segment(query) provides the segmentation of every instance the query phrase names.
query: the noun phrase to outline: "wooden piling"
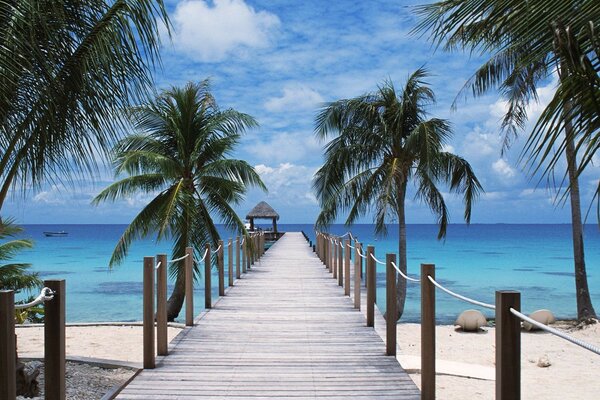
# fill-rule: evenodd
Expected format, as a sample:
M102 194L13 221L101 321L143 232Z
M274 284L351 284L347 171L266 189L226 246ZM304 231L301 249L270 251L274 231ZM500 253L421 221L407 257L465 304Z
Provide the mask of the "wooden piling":
M344 247L345 249L344 274L344 293L346 296L350 296L350 287L351 283L350 268L351 255L350 240L346 238Z
M205 308L208 309L212 308L212 296L211 273L211 246L207 242L205 249L206 252L204 261L205 261L204 275L205 281Z
M354 257L355 255L354 264L354 308L360 310L361 306L361 276L360 272L362 268L362 257L360 257L359 253L361 246L360 242L355 242L355 248Z
M374 246L367 246L367 257L366 278L367 284L367 327L374 327L374 313L376 290L376 267L374 259L369 255L374 254Z
M432 264L421 264L421 363L421 368L422 372L421 376L422 400L435 400L436 365L435 361L436 347L435 332L436 328L435 323L435 287L428 278L430 276L435 280L435 266Z
M245 274L247 271L247 247L247 237L245 237L243 238L242 249L242 272Z
M186 315L186 326L193 326L194 313L193 298L193 283L194 279L193 274L193 266L194 262L193 253L193 247L186 247L186 253L187 257L184 259L185 273L185 283Z
M219 291L219 296L225 296L225 291L224 268L224 250L223 241L219 240L218 244L217 261L218 269Z
M143 264L143 369L151 369L155 368L155 342L154 319L154 257L144 257Z
M337 239L334 239L333 243L332 244L332 254L333 258L332 263L332 270L333 278L337 280L338 264L338 253L340 249L338 243Z
M496 391L496 400L520 400L521 396L521 363L520 359L521 347L521 328L520 319L515 316L510 312L510 307L520 312L520 293L516 291L496 291L496 308L495 312L496 322Z
M228 279L229 277L228 285L229 287L233 286L234 282L233 263L233 242L231 238L230 238L228 242Z
M236 279L240 279L241 278L240 261L240 238L241 237L237 236L235 242L236 263Z
M338 286L343 286L344 261L344 253L346 250L342 243L343 243L342 239L340 239L338 243Z
M156 260L160 265L156 271L157 289L156 335L157 343L157 354L161 356L166 356L168 353L168 338L167 315L167 271L168 267L166 254L158 254Z
M15 345L16 341L15 332L15 319L14 296L14 292L9 290L0 290L0 399L14 400L16 397L16 352Z
M386 354L389 356L396 356L397 328L397 322L396 318L397 312L396 271L392 263L396 263L396 254L387 254L386 257Z

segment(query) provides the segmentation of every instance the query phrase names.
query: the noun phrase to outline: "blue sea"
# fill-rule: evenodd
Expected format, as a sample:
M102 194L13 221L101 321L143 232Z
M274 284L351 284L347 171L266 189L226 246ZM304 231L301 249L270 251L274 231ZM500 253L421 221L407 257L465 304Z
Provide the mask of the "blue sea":
M543 308L551 309L559 318L572 318L576 316L575 293L570 225L556 225L474 224L470 225L449 225L447 239L438 242L436 225L409 225L407 229L408 264L409 274L418 275L420 263L435 263L437 280L455 292L486 302L493 303L495 290L511 289L522 291L522 309L528 312ZM142 317L142 258L160 253L170 254L170 242L157 243L151 239L134 242L126 261L110 270L107 264L115 245L126 225L26 225L23 236L35 240L35 248L19 254L17 261L32 263L32 269L46 279L67 279L67 322L115 321L139 321ZM600 313L600 231L596 225L587 225L585 231L586 259L590 289L596 309ZM362 243L374 245L377 258L384 260L386 253L398 253L398 226L389 226L388 237L375 237L372 225L355 225L351 231ZM437 316L440 323L451 323L461 311L472 306L437 292ZM403 321L417 322L419 318L419 287L409 283L406 308ZM385 266L378 265L378 305L384 312L385 302ZM278 228L283 231L305 231L314 242L314 232L311 224L299 225L282 224ZM195 293L195 313L200 312L204 302L203 282L200 282ZM44 237L43 231L63 231L70 233L65 237ZM340 224L330 227L330 233L344 234L348 229ZM219 283L213 270L213 299L217 296ZM220 231L225 240L232 236L221 226ZM183 318L186 313L182 310L179 319ZM489 310L481 310L489 316Z

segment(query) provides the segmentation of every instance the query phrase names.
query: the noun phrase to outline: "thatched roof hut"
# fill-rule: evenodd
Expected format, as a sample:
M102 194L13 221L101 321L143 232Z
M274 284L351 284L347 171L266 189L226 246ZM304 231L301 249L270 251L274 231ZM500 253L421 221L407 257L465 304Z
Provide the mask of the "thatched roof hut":
M269 204L264 201L261 201L248 213L246 217L250 222L250 230L253 231L254 229L254 219L271 219L273 222L273 231L277 234L277 225L276 221L279 220L279 215Z

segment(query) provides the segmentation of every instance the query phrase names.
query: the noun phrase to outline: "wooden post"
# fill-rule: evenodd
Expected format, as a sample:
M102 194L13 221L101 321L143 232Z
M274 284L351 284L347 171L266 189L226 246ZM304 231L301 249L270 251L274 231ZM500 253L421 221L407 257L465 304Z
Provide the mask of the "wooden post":
M217 255L218 268L219 290L219 296L224 296L225 294L224 270L224 254L223 241L219 239L218 245L219 247Z
M333 258L332 267L333 278L337 280L338 262L338 257L339 247L337 239L334 239L333 244L332 242L333 249L332 254Z
M325 266L331 273L331 241L328 235L325 240Z
M243 238L242 251L242 271L244 274L248 271L247 270L248 244L247 245L248 239L249 238L245 237Z
M397 309L396 276L396 270L392 264L392 263L396 263L396 254L387 254L386 257L386 354L389 356L396 356L397 326L397 319L396 321Z
M521 328L520 319L515 316L510 312L510 307L520 312L520 293L516 291L496 291L496 364L496 400L520 400L521 396L521 368L520 364L521 342L520 330Z
M344 251L346 251L345 246L343 249L343 242L341 238L338 243L338 286L343 286L343 282L344 262Z
M236 263L236 279L240 279L241 278L240 261L240 240L239 236L237 236L235 242Z
M163 356L168 355L168 339L167 316L167 271L168 267L167 262L167 254L158 254L156 261L161 264L156 272L157 284L157 311L156 316L157 354Z
M431 264L421 264L421 367L422 373L421 377L422 381L421 385L422 391L422 400L435 400L436 364L436 349L435 332L436 328L435 321L435 287L428 278L430 276L435 280L435 265Z
M45 400L64 400L66 396L66 360L65 325L66 284L65 280L45 280L43 284L54 292L54 298L45 303L44 342L45 386ZM153 285L153 278L154 274L153 265L154 258L150 257L151 262L150 271L150 277ZM151 327L152 341L154 338L153 323ZM150 305L153 306L154 297L150 297Z
M212 291L211 286L212 288L211 281L211 249L210 244L206 244L205 266L204 272L205 282L205 308L208 309L212 308Z
M367 269L366 273L367 277L366 282L367 280L367 327L374 327L374 314L376 287L376 267L375 262L371 256L369 255L374 254L374 246L368 246L366 256L367 254Z
M0 399L14 400L16 397L16 352L15 345L16 341L15 332L14 292L7 290L0 290Z
M184 259L185 273L185 284L186 318L186 326L193 326L194 313L193 298L193 266L194 262L193 253L193 247L186 247L186 253L187 257Z
M350 273L350 260L351 256L350 241L351 240L347 239L345 241L345 251L344 274L344 293L346 296L350 296L350 287L351 283L350 278L351 280Z
M362 268L362 257L359 256L359 252L362 245L358 242L355 242L355 252L354 257L355 255L354 266L354 308L360 310L361 308L361 276L360 272Z
M229 239L228 244L228 279L229 277L228 285L229 287L233 286L234 282L233 265L233 243L232 239Z
M144 257L143 264L143 369L151 369L155 368L155 342L154 319L154 257Z

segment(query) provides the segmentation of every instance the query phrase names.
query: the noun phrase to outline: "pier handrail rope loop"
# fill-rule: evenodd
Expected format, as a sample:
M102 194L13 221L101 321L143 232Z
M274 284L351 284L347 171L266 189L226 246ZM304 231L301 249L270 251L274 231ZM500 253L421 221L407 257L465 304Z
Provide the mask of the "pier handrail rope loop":
M417 279L410 277L402 272L393 261L391 264L396 270L399 274L401 276L406 280L411 282L420 283L420 279Z
M510 312L516 317L533 325L540 329L559 337L596 354L600 356L600 348L569 335L554 328L550 327L531 318L514 309L515 308L509 308Z
M436 286L439 289L452 296L456 298L475 305L486 308L494 310L496 309L495 305L478 301L461 295L454 292L444 287L436 281L430 276L427 276L430 282Z
M367 257L366 255L361 254L360 250L358 248L358 255L364 259L368 258Z
M22 304L15 304L14 307L16 309L23 309L33 307L48 301L52 300L54 297L54 293L49 287L45 287L41 289L40 294L32 301L28 303Z
M222 246L220 244L216 249L211 252L216 253L220 250Z
M168 263L172 263L180 261L186 258L190 254L187 254L183 256L176 259L175 259L168 261Z
M379 260L375 257L373 253L371 253L370 256L374 261L382 265L386 265L386 263Z
M199 263L204 261L208 253L208 249L205 249L203 257L198 261Z
M156 264L155 269L156 270L158 270L162 263L162 261L160 261Z

